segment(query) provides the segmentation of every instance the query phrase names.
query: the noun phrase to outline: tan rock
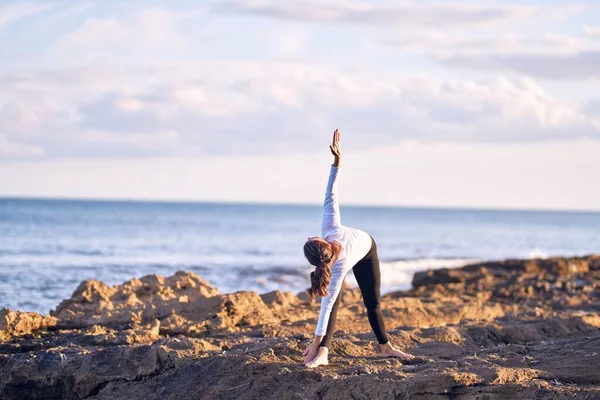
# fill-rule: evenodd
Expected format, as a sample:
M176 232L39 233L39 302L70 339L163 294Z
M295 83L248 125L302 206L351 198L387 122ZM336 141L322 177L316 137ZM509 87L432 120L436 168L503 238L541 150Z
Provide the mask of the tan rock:
M60 326L69 327L82 327L99 324L106 325L118 325L137 324L154 319L166 317L174 310L181 308L188 303L198 301L218 294L218 290L213 288L205 281L195 274L188 272L178 271L174 276L167 278L157 275L150 275L137 279L133 279L121 285L109 286L99 281L89 280L82 282L69 299L62 302L51 314L58 319Z
M260 295L245 291L222 295L195 274L180 272L171 277L151 275L110 287L98 281L86 281L48 317L5 309L0 312L0 333L7 337L0 345L0 397L8 399L77 398L111 399L200 398L288 399L299 397L333 399L360 397L412 399L463 399L600 398L600 318L597 311L600 300L600 270L596 263L600 255L569 259L513 260L480 263L457 269L425 272L415 278L415 288L388 294L382 298L381 306L391 342L398 348L435 361L417 365L403 365L401 360L381 357L358 289L344 288L330 355L330 365L313 370L303 367L303 352L312 340L320 305L278 290Z
M27 312L13 311L8 308L2 308L0 311L0 341L7 340L12 336L24 335L38 330L44 328L55 326L57 322L55 318L48 316L43 316L34 312Z

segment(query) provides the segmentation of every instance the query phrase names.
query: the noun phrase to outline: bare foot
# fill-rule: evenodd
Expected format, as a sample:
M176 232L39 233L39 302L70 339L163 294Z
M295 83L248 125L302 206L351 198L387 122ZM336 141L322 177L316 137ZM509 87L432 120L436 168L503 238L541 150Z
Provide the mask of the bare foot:
M326 347L319 347L319 351L316 357L308 363L305 365L309 368L315 368L321 365L328 365L328 348Z
M415 358L416 357L412 355L401 351L394 348L394 347L390 346L389 348L383 348L382 346L382 355L383 355L387 357L393 357L408 360Z
M382 355L388 357L392 357L399 358L402 364L415 365L431 362L436 362L432 359L429 359L418 356L414 356L408 353L403 352L394 348L391 344L387 343L386 345L381 345Z
M384 344L380 345L381 350L382 354L383 355L387 357L392 357L399 358L405 360L410 360L416 357L412 355L401 351L392 346L390 342Z

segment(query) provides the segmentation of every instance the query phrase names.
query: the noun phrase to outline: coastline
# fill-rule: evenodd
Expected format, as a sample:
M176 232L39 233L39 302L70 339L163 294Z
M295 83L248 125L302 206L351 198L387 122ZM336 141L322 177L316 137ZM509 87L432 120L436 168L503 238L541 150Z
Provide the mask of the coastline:
M600 398L600 254L583 257L481 262L457 268L429 270L415 273L412 289L387 293L381 300L388 331L394 346L435 361L416 366L404 365L398 360L378 358L358 289L344 289L329 365L312 371L302 365L302 351L311 340L319 305L308 302L306 296L276 291L262 294L245 291L221 294L195 273L181 271L170 277L150 275L112 287L91 279L81 283L70 298L62 301L49 315L0 309L0 398L241 398L347 398L358 395L368 398L444 399L449 398Z

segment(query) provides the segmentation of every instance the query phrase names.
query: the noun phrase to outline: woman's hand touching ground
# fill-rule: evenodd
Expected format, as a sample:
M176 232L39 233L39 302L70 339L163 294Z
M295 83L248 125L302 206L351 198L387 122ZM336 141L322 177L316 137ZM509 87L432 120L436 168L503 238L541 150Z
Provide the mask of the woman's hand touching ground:
M334 131L332 144L330 146L331 153L334 155L334 161L333 166L337 167L341 166L341 157L340 138L340 134L338 129Z
M320 344L318 342L314 341L311 345L306 348L303 354L305 356L304 363L306 365L307 365L313 361L317 356L319 351L319 346Z
M322 341L322 336L315 336L314 341L310 345L304 352L303 355L305 356L304 365L310 368L315 368L320 365L328 365L328 348L320 345Z
M315 368L322 365L328 365L328 348L322 346L318 348L318 353L316 357L311 361L304 364L309 368Z

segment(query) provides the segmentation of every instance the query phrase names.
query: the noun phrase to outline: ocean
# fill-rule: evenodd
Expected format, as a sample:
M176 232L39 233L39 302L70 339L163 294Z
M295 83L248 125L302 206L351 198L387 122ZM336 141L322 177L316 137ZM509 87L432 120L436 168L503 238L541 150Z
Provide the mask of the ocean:
M110 284L122 283L132 278L154 273L168 276L179 270L188 270L200 275L223 293L241 290L252 290L261 293L273 290L300 292L309 285L310 267L303 256L302 247L307 237L320 234L321 206L111 201L63 200L0 198L0 307L47 313L63 299L68 298L83 279L98 279ZM478 260L583 255L600 251L600 213L475 210L341 206L342 224L368 231L377 241L381 263L382 292L408 288L414 272L429 268L456 267ZM354 277L348 276L347 283L355 285Z

